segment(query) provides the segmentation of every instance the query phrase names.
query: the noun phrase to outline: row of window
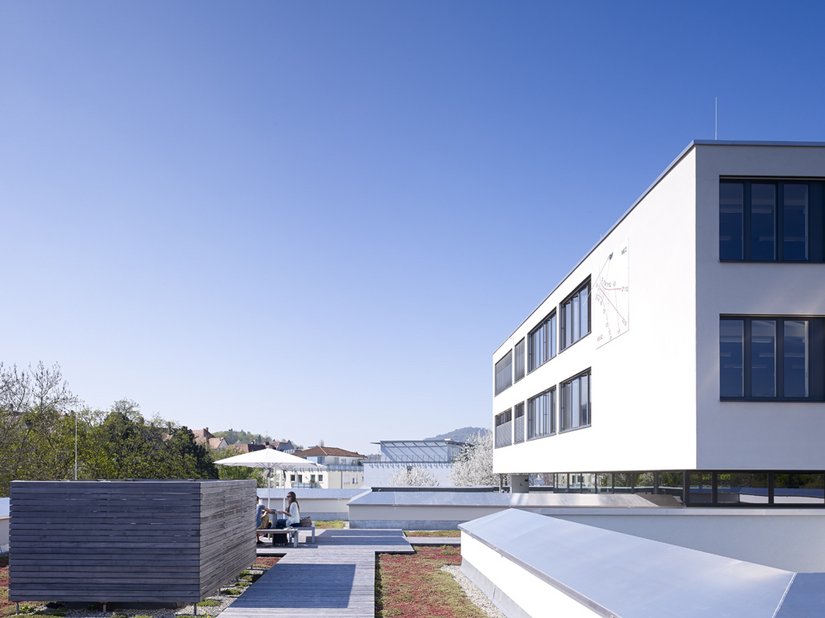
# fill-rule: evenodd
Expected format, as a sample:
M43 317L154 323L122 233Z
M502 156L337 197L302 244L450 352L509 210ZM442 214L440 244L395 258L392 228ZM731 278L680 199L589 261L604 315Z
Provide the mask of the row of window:
M495 363L495 394L497 395L525 376L556 356L557 352L565 349L589 334L591 329L590 316L590 280L588 279L560 304L558 311L554 310L539 323L528 335L526 339L522 339L503 357ZM557 315L561 316L557 336Z
M789 316L759 317L748 316L721 316L720 321L720 398L724 400L825 400L825 318Z
M525 403L521 402L509 409L495 416L495 447L500 447L547 436L591 425L591 416L590 369L561 383L558 390L555 386L527 400L525 417ZM557 391L560 393L557 406ZM556 411L558 407L558 423Z
M823 251L825 242L825 182L809 180L767 180L763 179L745 180L722 179L720 183L720 246L720 261L788 262L825 262Z
M750 506L825 507L825 474L821 471L654 471L648 472L584 473L555 473L530 475L531 488L539 487L562 493L626 493L667 494L677 497L688 506Z

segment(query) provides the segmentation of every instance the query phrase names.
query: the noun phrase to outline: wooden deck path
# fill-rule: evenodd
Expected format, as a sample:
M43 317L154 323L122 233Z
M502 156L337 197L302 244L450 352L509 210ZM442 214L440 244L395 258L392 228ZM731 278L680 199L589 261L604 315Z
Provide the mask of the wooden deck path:
M333 617L373 618L375 614L375 556L377 552L406 553L415 552L399 530L327 530L319 531L316 546L301 545L297 548L259 549L259 555L284 554L279 562L254 583L228 608L218 618L263 618L283 616L328 618Z

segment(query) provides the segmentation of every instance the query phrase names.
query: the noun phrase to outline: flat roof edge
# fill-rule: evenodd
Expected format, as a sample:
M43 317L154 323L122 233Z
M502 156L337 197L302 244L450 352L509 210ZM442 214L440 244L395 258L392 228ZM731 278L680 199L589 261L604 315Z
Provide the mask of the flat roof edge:
M525 317L495 349L493 353L494 363L496 353L535 312L551 296L627 217L636 207L662 180L677 165L697 146L703 147L707 146L778 147L825 148L825 142L759 141L713 140L700 140L694 139L686 146L640 195L633 203L608 230L561 279L558 283Z

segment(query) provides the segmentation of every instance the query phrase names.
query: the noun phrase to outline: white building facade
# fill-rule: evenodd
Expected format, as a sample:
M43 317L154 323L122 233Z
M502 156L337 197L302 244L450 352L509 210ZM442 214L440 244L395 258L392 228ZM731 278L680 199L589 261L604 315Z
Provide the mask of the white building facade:
M493 355L493 424L496 435L494 471L517 476L540 474L556 491L668 493L689 505L825 506L825 156L825 144L694 142L678 157L610 231L511 334Z
M367 456L341 448L322 446L318 445L308 449L296 450L294 454L307 460L322 465L324 469L303 471L294 471L287 474L285 487L300 488L346 489L360 488L364 486L364 471L363 462Z

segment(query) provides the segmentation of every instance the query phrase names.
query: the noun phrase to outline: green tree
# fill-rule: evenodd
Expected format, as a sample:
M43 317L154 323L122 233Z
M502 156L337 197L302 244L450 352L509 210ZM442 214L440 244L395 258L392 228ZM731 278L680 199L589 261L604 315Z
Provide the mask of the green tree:
M8 495L10 480L15 479L46 480L65 473L66 465L64 458L63 445L68 428L66 417L79 402L70 390L57 364L50 367L41 362L22 371L17 366L7 367L0 363L0 495Z

